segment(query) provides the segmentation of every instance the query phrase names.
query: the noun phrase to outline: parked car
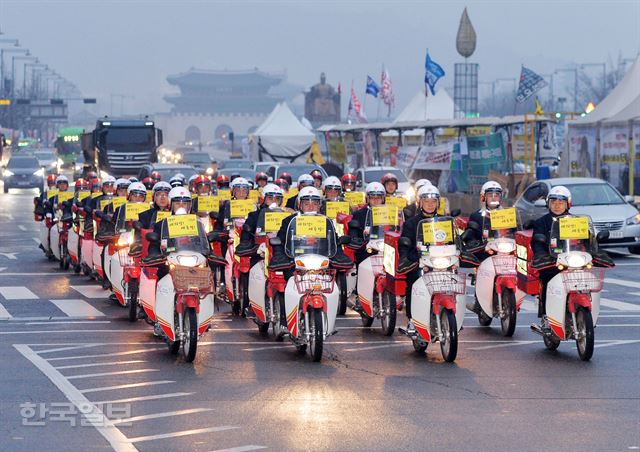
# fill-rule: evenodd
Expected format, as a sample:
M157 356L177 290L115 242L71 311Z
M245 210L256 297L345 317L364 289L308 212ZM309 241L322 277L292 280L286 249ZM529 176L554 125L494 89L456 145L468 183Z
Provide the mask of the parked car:
M155 164L146 164L141 168L137 177L140 180L150 176L152 172L156 171L160 173L162 181L169 181L176 173L182 173L187 179L191 176L199 173L193 166L182 164L153 163Z
M3 172L4 193L8 193L9 189L14 188L38 188L41 193L44 186L44 178L45 172L37 158L32 155L27 156L12 156Z
M219 169L216 177L222 175L227 175L230 179L238 176L244 178L253 183L255 182L255 171L251 168L234 168L228 167L223 169Z
M256 173L261 172L263 172L269 174L270 170L274 171L270 169L278 162L258 162L254 164L254 169Z
M309 174L314 170L320 170L324 179L328 177L327 172L319 165L311 163L285 163L273 162L273 166L269 170L267 174L275 180L279 178L282 173L286 172L292 175L292 185L293 187L297 186L297 180L301 174Z
M38 160L41 166L45 170L45 174L58 174L58 159L53 150L42 149L35 152L33 154Z
M214 169L212 165L212 159L207 152L191 152L183 154L182 163L186 165L189 165L195 168L199 171L204 174L211 175L214 173Z
M640 212L631 204L633 197L623 197L614 187L604 180L593 178L575 178L561 178L538 181L533 183L524 191L515 204L523 223L536 219L547 213L546 197L551 187L561 185L565 185L572 193L572 202L571 213L590 216L596 231L609 231L609 238L600 243L603 247L612 248L627 247L631 253L640 254Z
M410 180L406 176L403 171L397 168L389 166L372 166L370 167L363 167L356 170L356 188L363 191L367 184L371 182L380 182L383 176L388 173L394 174L398 180L398 187L397 192L405 197L409 203L414 203L416 194Z
M253 169L254 163L253 161L246 159L239 159L232 158L222 161L219 165L219 169L234 168L238 168Z

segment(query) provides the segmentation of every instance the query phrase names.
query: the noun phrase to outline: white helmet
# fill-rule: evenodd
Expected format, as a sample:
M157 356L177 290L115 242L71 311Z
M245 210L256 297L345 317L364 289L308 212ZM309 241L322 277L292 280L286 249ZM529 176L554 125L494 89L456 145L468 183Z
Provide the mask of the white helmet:
M245 188L250 189L250 185L248 180L242 177L235 177L230 183L230 187L233 191L234 188Z
M548 207L550 199L556 199L563 200L567 201L567 209L571 208L572 196L570 191L567 187L559 185L552 187L548 194L546 198L547 205Z
M121 178L120 178L115 181L116 189L128 189L128 188L131 183L129 179Z
M284 193L282 189L278 186L272 183L269 183L262 188L262 195L266 198L267 196L284 198Z
M154 196L157 192L161 191L169 193L170 192L172 188L170 184L164 181L158 181L153 187L152 189Z
M107 176L102 179L102 185L109 184L113 185L116 183L116 179L112 176Z
M129 186L127 190L127 195L136 194L146 196L146 187L140 182L134 182L129 185Z
M329 176L323 181L322 186L323 190L330 189L342 190L342 185L338 177L334 176Z
M486 202L486 193L499 193L502 197L503 191L501 186L498 182L494 181L488 181L483 184L480 192L481 202ZM494 201L488 206L494 208L500 206L500 201Z
M297 200L298 204L299 211L301 207L301 202L307 200L318 201L318 203L322 199L320 191L316 188L312 186L307 186L309 187L304 187L299 191Z
M193 175L189 177L188 182L190 185L198 176L197 174L193 174Z
M59 175L56 180L56 184L63 182L68 184L69 183L68 178L64 175Z
M314 178L309 174L303 174L301 175L300 175L297 182L299 187L304 184L306 186L314 185Z
M435 187L431 185L423 185L418 192L418 198L421 199L433 198L440 199L440 193L437 187Z
M415 182L415 187L416 191L419 191L420 188L425 185L432 185L430 181L427 179L420 179Z
M383 196L387 193L383 185L379 182L370 182L370 183L366 185L365 191L366 195L378 195Z
M172 188L170 192L169 191L169 196L172 207L174 202L187 202L191 203L192 199L191 194L185 187L180 186ZM177 215L187 214L188 213L187 209L180 208L174 212Z
M174 176L170 178L169 183L172 187L178 187L184 185L184 182L182 178L178 175L174 175Z

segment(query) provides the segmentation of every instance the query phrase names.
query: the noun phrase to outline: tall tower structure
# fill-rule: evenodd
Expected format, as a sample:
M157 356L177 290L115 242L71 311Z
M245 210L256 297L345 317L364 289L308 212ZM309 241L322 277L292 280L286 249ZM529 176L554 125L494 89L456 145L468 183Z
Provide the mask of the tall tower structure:
M456 40L456 47L459 54L466 59L464 63L456 63L454 67L454 101L455 107L454 114L456 118L471 116L476 116L478 113L478 64L467 62L468 58L474 53L476 47L477 39L476 33L470 20L468 14L466 6L461 17Z

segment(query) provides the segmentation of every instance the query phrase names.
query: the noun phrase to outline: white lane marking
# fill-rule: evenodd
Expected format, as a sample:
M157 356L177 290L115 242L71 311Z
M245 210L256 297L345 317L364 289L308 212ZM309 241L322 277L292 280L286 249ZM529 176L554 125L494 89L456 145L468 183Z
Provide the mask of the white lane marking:
M79 299L63 299L59 300L49 300L67 315L74 317L90 317L105 316L102 312L95 308L86 301Z
M6 320L12 318L11 314L7 311L5 307L0 303L0 319L2 320Z
M78 408L80 412L84 413L86 418L109 443L116 452L135 451L138 450L131 445L126 436L119 430L115 426L102 412L99 408L94 405L58 371L51 366L45 359L39 356L27 346L23 344L14 344L13 346L27 359L33 363L65 396L66 398Z
M168 398L188 396L192 395L195 393L181 392L176 393L159 394L147 396L143 396L127 398L115 400L103 401L99 402L95 402L96 405L111 404L127 403L141 401L154 400Z
M190 414L211 411L214 409L206 408L194 408L192 409L187 409L169 412L164 412L138 416L127 418L118 419L112 421L115 425L125 423L129 423L138 421L142 421L150 419L155 419L167 417L177 416Z
M125 361L121 361L101 363L95 363L83 364L73 365L57 366L54 368L58 370L67 369L80 368L95 367L108 366L119 365L132 364L145 363L145 360L127 360Z
M354 348L346 349L342 350L345 352L351 352L362 351L373 350L377 349L393 347L398 346L404 346L408 343L407 342L404 342L400 343L392 343L367 347Z
M47 276L58 277L58 278L64 274L53 272L36 272L34 273L0 273L0 276Z
M147 436L142 437L130 438L129 441L133 443L162 439L179 437L211 432L218 432L228 430L241 428L236 426L222 426L220 427L212 427L208 428L196 429L170 433Z
M41 243L39 239L34 237L32 239L38 244L40 244Z
M69 380L89 378L108 376L137 374L160 371L159 369L133 369L135 370L130 370L110 372L105 372L89 374L83 374L79 375L67 376L65 377Z
M83 345L78 345L72 346L62 347L51 349L41 350L37 350L36 353L40 354L45 353L49 353L63 351L75 350L80 349L94 347L98 346L100 344L81 344Z
M244 351L258 351L275 349L287 347L289 345L294 345L292 344L282 344L280 345L276 345L266 346L254 348L249 348L241 349Z
M35 299L39 299L40 298L36 295L26 287L22 286L8 286L4 287L0 287L0 294L7 300Z
M30 322L26 322L25 325L47 325L64 324L62 325L71 324L107 324L112 322L107 320L102 321L94 320L87 320L85 321L48 321Z
M219 449L212 452L249 452L249 451L265 449L267 448L266 446L248 445L247 446L243 446L225 449Z
M138 355L144 352L156 350L166 349L166 347L156 347L154 348L150 348L134 350L123 352L106 353L102 354L84 355L61 357L51 358L47 361L68 360L81 359L90 358L111 357L115 356L134 355ZM96 344L99 345L109 345L105 343L106 344ZM198 344L199 346L202 344Z
M78 292L83 296L90 299L103 299L108 297L108 292L104 290L101 286L93 285L89 285L73 286L72 284L71 288Z
M513 342L494 344L496 345L490 345L475 347L470 347L466 349L471 350L486 350L496 348L500 348L516 346L521 345L527 345L535 343L539 343L541 341L513 341Z
M603 327L639 327L640 325L640 324L598 324L597 326L598 328ZM488 328L482 326L476 325L472 325L470 326L464 326L464 329L474 329L479 328L483 329ZM531 325L516 325L516 328L525 328L529 329Z
M0 256L3 256L10 260L17 260L16 254L19 254L17 253L0 253Z
M7 269L7 267L0 267L0 272L1 272Z
M630 295L632 295L640 297L640 292L631 292Z
M23 231L27 231L26 227L23 225L18 225L18 228Z
M605 283L608 284L613 284L634 288L640 288L640 283L636 282L618 279L612 278L605 278Z
M623 311L640 311L640 305L608 299L609 298L600 298L600 305Z
M175 383L175 381L165 380L161 380L159 381L155 381L136 383L120 385L106 387L92 388L86 389L79 391L82 393L88 393L121 389L125 389L137 387L151 386L155 385Z
M636 343L640 343L640 340L616 340L611 342L605 343L599 343L595 345L594 344L594 348L599 348L612 346L623 345L631 344Z

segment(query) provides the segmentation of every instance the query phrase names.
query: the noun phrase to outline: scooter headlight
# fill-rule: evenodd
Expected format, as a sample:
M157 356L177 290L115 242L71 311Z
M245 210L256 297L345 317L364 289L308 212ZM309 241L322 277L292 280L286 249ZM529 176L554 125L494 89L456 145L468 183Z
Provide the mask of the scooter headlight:
M197 256L193 255L179 255L181 256L177 256L177 261L180 265L188 267L194 267L198 264L198 260Z
M566 261L569 267L572 268L581 268L587 265L588 261L587 256L583 254L572 253L567 256Z
M438 269L445 269L451 266L451 258L449 257L435 257L431 258L431 264L432 264L433 268Z
M497 243L497 251L502 254L509 254L513 252L515 250L516 246L512 241L504 241L506 242L501 242Z

